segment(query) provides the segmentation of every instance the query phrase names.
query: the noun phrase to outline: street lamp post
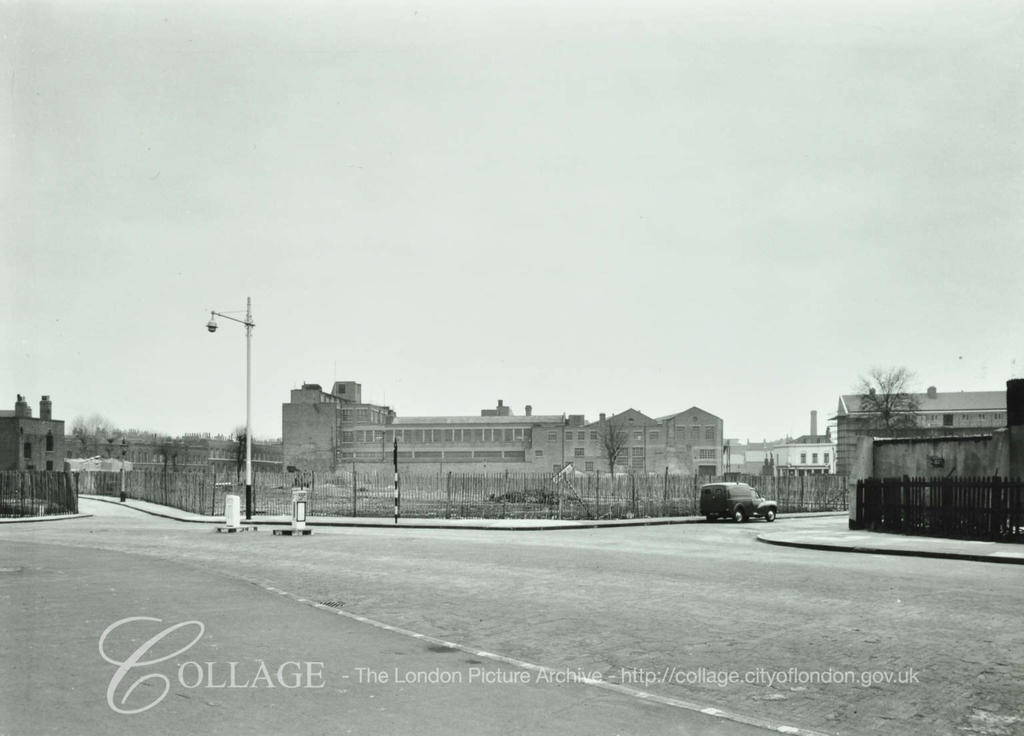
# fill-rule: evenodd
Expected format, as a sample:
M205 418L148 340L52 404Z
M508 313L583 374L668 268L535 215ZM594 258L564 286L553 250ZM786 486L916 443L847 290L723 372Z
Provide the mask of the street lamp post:
M218 326L214 316L219 316L243 324L246 331L246 453L245 512L247 521L252 519L252 473L251 446L252 440L251 419L251 345L252 329L255 325L252 319L251 297L247 297L247 307L244 320L219 312L211 310L211 316L207 326L209 332L215 332Z

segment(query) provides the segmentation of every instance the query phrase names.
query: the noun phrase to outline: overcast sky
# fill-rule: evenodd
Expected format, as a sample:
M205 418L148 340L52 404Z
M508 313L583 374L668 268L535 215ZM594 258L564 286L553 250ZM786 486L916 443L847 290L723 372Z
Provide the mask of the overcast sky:
M10 2L0 8L6 104L0 106L2 185L0 273L0 409L13 409L16 394L51 395L58 419L99 412L120 426L170 432L230 432L244 421L245 338L242 326L224 321L213 336L204 329L211 310L241 310L253 298L253 430L257 437L281 436L281 405L302 382L359 381L366 399L389 404L402 416L475 414L502 399L517 413L598 415L632 407L656 417L697 406L724 418L726 436L755 440L807 433L811 409L826 417L872 366L906 366L939 391L997 390L1024 371L1024 1L627 2L491 2L234 3Z

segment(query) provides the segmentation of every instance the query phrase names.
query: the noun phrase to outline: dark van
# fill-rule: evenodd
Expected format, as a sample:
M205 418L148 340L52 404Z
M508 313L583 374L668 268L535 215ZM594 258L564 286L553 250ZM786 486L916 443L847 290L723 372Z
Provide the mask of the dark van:
M751 517L759 516L772 523L777 515L777 502L763 499L749 484L736 482L723 482L703 485L700 490L700 514L705 516L709 522L721 517L731 517L737 522L742 522Z

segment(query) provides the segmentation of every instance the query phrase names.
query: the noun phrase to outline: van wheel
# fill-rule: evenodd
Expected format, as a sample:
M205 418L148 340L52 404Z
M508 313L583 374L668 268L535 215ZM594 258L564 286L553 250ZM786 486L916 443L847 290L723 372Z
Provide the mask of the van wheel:
M773 522L776 517L776 511L772 509L768 509L765 514L765 520L768 522Z
M706 521L709 522L714 522L717 518L715 514L707 514L706 517Z
M746 514L742 507L738 507L735 511L733 515L734 521L740 523L746 521Z

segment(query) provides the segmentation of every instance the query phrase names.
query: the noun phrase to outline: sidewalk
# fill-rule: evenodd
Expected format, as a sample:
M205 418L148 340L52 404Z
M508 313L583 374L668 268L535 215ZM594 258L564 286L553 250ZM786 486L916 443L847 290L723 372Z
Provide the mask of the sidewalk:
M76 514L62 514L42 516L10 517L0 518L0 524L11 523L24 523L54 521L73 519L88 518L92 514L82 513Z
M939 538L857 530L849 530L847 518L843 518L832 521L823 529L823 523L813 530L786 530L766 532L758 535L758 541L775 545L829 551L926 557L946 559L1017 564L1024 564L1024 545L1019 544Z
M306 519L306 526L357 527L431 529L455 528L460 529L520 531L583 529L611 527L668 525L675 524L705 523L704 516L672 517L647 517L631 519L589 520L527 519L480 519L400 518L397 525L392 517L373 517L311 516ZM212 516L191 513L149 502L131 499L121 502L115 498L81 494L81 498L109 503L134 509L152 515L184 522L216 524L224 525L224 516ZM271 526L291 525L291 518L286 515L261 515L249 521L244 521L244 525ZM845 523L847 511L835 512L811 512L780 515L778 520L802 518L842 517Z

